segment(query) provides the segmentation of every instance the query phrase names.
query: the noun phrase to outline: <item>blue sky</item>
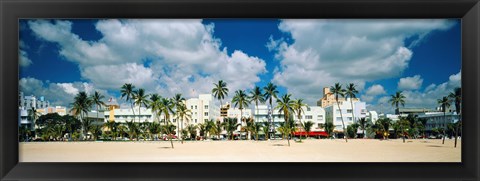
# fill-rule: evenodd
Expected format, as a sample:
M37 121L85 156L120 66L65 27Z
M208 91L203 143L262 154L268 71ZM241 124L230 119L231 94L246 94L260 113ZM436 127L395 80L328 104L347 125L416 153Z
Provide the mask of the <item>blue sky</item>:
M209 19L202 20L21 20L19 37L20 41L20 90L26 93L41 96L59 105L68 106L74 94L80 91L91 92L97 90L110 97L119 98L119 87L128 81L152 93L156 92L167 97L180 92L186 97L193 97L201 93L209 93L214 82L222 79L228 83L231 95L237 89L251 89L254 85L262 87L271 81L280 87L280 94L292 93L295 98L303 98L312 106L322 95L322 88L338 81L344 85L353 81L361 92L356 96L368 103L370 109L382 112L391 112L391 106L386 106L389 95L401 89L407 97L407 107L435 107L437 100L460 85L461 51L460 20L293 20L259 19L236 20L226 19Z

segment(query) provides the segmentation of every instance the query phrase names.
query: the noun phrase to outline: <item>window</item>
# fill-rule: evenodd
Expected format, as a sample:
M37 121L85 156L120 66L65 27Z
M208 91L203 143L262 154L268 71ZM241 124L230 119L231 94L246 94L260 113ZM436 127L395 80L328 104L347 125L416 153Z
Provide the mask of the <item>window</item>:
M309 107L307 107L307 111L311 111L311 108Z
M197 105L195 105L195 109L197 109Z
M347 117L348 122L349 121L352 121L354 119L351 117Z
M313 116L311 115L307 115L306 114L305 119L313 119Z
M176 121L176 119L173 119L174 124Z
M336 117L336 121L339 122L343 121L342 120L341 117Z
M197 119L193 120L196 122L194 123L197 123Z
M204 116L208 116L208 112L204 112Z
M204 119L204 122L207 122L208 120L209 119Z
M196 117L197 113L197 112L194 113Z
M191 109L193 109L193 105L192 104Z
M352 109L347 109L347 113L352 113Z
M205 104L204 109L208 109L208 105L206 105Z

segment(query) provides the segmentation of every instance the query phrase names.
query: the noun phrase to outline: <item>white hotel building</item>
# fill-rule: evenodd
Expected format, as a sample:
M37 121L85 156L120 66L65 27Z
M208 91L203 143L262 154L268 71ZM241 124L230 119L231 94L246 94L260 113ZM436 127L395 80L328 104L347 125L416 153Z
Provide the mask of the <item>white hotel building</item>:
M307 107L303 107L304 113L302 113L301 120L303 122L310 121L314 123L314 126L312 127L312 131L317 131L324 130L320 128L325 122L325 111L322 107L318 106L311 106ZM269 105L259 105L258 110L256 109L252 110L254 111L255 122L268 122L268 119ZM272 119L276 129L280 126L280 123L284 122L284 117L283 113L279 113L278 109L275 109L272 113ZM296 124L297 122L298 124L298 119L297 114L292 115Z
M144 122L148 122L159 121L163 122L165 118L163 114L159 116L155 115L150 108L141 107L139 112L139 106L134 107L134 109L132 112L132 108L120 108L116 100L112 99L110 102L106 102L109 108L99 113L99 117L103 117L105 122L108 121L114 121L120 123L126 123L127 121ZM205 121L213 119L215 120L220 117L220 109L214 102L212 94L200 94L198 98L192 98L185 100L187 108L191 111L191 119L187 120L183 120L183 128L185 128L187 124L191 124L195 125L201 123L205 123ZM170 115L170 122L177 126L177 133L181 126L177 122L175 115ZM96 115L95 111L92 111L91 114L89 112L89 117L95 117Z
M335 126L334 131L337 132L343 132L342 117L343 115L343 119L345 124L345 128L349 125L353 124L354 122L352 114L352 111L355 118L356 122L357 121L361 118L366 118L367 116L366 104L367 103L356 100L353 101L353 109L349 98L348 100L339 101L339 105L340 109L338 109L338 105L336 103L325 107L326 116L326 120L332 122L333 122L334 126ZM340 112L341 109L341 114Z
M28 96L24 96L24 92L19 92L19 102L18 109L19 107L18 116L18 125L20 126L24 126L33 130L35 129L35 124L30 115L32 108L34 108L38 114L43 115L45 115L49 113L57 113L61 116L63 116L67 114L67 110L65 107L61 106L51 106L49 101L45 100L43 96L42 96L38 98L36 96L32 95Z

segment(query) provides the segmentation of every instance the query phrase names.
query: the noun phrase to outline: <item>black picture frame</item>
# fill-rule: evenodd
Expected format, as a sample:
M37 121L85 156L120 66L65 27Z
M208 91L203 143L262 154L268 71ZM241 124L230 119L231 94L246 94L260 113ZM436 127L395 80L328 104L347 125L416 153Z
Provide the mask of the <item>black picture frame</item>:
M478 0L285 0L164 0L157 1L149 0L136 1L132 0L37 0L0 0L0 7L0 53L1 57L0 66L0 179L7 180L169 180L376 180L479 180L479 172L479 105L480 35L480 4ZM462 163L18 163L17 115L18 87L18 18L460 18L462 22L462 84L463 106L462 114L464 121L462 143Z

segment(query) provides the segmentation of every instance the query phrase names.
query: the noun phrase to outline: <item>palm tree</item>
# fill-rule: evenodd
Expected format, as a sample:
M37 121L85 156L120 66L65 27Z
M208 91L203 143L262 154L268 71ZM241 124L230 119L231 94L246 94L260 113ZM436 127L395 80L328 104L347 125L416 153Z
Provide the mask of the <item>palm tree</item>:
M326 132L328 137L331 138L334 128L334 126L333 122L328 122L328 121L323 125L325 132Z
M250 100L255 102L255 108L257 115L259 114L258 111L258 103L265 103L264 93L263 95L261 88L257 86L255 86L250 92L250 97L249 95ZM259 121L257 120L256 120L257 122Z
M104 106L106 106L106 104L101 100L105 97L98 92L96 90L93 95L91 97L92 104L96 106L97 117L96 117L98 122L99 116L98 116L99 114L99 107Z
M346 87L345 96L350 98L350 100L352 111L352 118L353 122L356 122L354 114L353 99L356 98L356 94L358 94L358 92L355 87L356 85L353 83L351 83Z
M133 138L137 138L136 139L138 142L138 137L139 129L137 124L133 121L126 121L127 128L129 137L130 137L130 140L133 140Z
M104 122L104 127L108 128L108 129L111 134L111 138L112 136L111 140L115 140L116 139L117 127L117 123L116 123L113 121L109 121L105 123Z
M268 122L263 122L264 126L263 124L263 128L262 128L265 135L265 139L268 140L269 138L270 125L271 123L267 121Z
M149 103L148 99L149 95L147 94L145 94L145 90L141 88L137 90L133 96L134 101L134 105L135 104L139 106L139 124L141 121L141 109L142 105L146 107L150 104Z
M124 125L126 124L119 124L117 127L118 133L123 141L124 135L127 131L129 129Z
M41 113L37 111L38 110L34 107L31 107L31 108L28 113L30 118L33 122L35 124L36 124L36 120L41 116Z
M222 122L221 124L220 120L218 120L215 122L215 126L213 128L214 131L211 133L217 135L217 139L220 139L220 135L222 131Z
M187 120L187 121L191 119L191 112L187 107L185 104L181 104L177 109L177 118L179 121L180 122L181 120L180 126L182 127L179 129L183 130L183 120ZM182 139L181 143L183 144L183 139L184 137L182 132Z
M55 140L59 141L64 135L64 133L66 129L65 125L61 124L57 124L59 125L55 125L53 126L54 130Z
M307 104L303 103L304 100L302 99L297 99L293 101L293 105L292 106L293 110L297 113L297 117L299 121L299 126L302 126L303 124L301 120L302 116L302 113L304 113L303 107L307 107L307 109L309 108ZM302 136L300 133L300 143L302 140Z
M340 112L342 122L344 137L345 141L348 142L348 140L346 134L346 128L344 122L342 110L340 109L338 100L339 96L345 97L345 91L346 90L342 89L342 85L338 83L335 83L335 85L331 87L330 86L330 90L331 94L334 94L337 105Z
M358 124L359 122L359 125L362 130L363 138L366 138L365 131L367 124L367 120L364 118L360 118Z
M258 141L258 134L262 129L263 126L262 123L258 122L254 122L256 123L251 124L250 128L249 128L253 135L254 133L255 135L255 140Z
M243 110L244 108L249 106L250 102L250 101L247 95L244 90L237 90L235 93L235 95L232 100L232 105L233 103L236 108L238 106L240 110L240 122L243 126L244 121L243 116Z
M405 98L406 98L402 93L401 91L397 91L395 95L391 95L391 99L389 101L393 107L394 105L395 107L398 112L398 114L400 114L399 109L399 105L400 103L403 107L405 104Z
M158 114L160 115L162 112L164 115L164 122L167 126L169 121L170 115L174 113L174 105L171 99L166 98L162 98L160 104L160 110Z
M92 104L92 100L87 96L86 92L82 92L84 91L80 92L74 97L74 102L72 103L72 107L69 111L73 113L73 115L79 117L81 122L82 122L82 125L89 125L84 123L87 120L83 120L84 116L84 114L87 114L90 110L90 108ZM86 135L86 131L88 131L85 126L82 126L82 132L83 136Z
M205 133L206 131L206 123L199 123L198 125L197 123L198 130L199 128L199 133L202 140L204 140L206 135Z
M285 94L280 98L282 99L277 99L277 104L276 108L280 114L281 114L283 111L285 124L289 124L288 123L290 117L290 114L294 112L293 107L294 101L290 99L291 95L292 94ZM285 130L287 131L291 130L289 129ZM289 138L287 138L288 140L288 144L289 142ZM292 123L293 121L293 116L292 118ZM290 144L289 145L290 147Z
M246 132L248 133L247 135L247 139L250 140L252 136L252 131L254 123L254 122L253 118L248 118L246 120L245 119L246 125L241 127L241 130Z
M308 140L309 134L311 131L311 129L314 124L314 123L310 121L306 121L308 122L302 123L302 126L306 133L306 137Z
M453 99L455 107L456 112L459 117L459 121L457 123L455 127L455 142L454 147L456 147L457 143L458 134L459 130L458 130L462 122L461 117L461 104L462 100L461 93L461 89L462 88L458 87L454 89L454 91L449 94L449 97Z
M102 129L103 125L93 124L93 125L89 127L89 130L92 134L95 142L97 140L99 136L102 132Z
M233 132L242 124L237 123L237 118L224 118L223 126L225 130L226 130L229 135L232 141L233 139L234 141L234 136Z
M175 106L172 100L173 99L162 98L161 103L161 109L165 117L165 121L166 125L165 126L165 130L167 130L167 134L172 146L173 149L173 141L172 139L173 135L173 131L170 130L175 127L177 127L173 125L169 125L170 119L170 114L175 114L174 107Z
M278 129L278 131L282 133L287 140L288 144L289 147L290 145L290 141L289 143L290 137L290 135L294 135L292 133L296 131L295 124L293 120L293 117L289 117L288 120L287 120L283 123L281 125Z
M357 138L357 133L358 129L360 126L361 125L357 122L355 122L349 126L353 127L352 128L353 132L353 138Z
M378 119L375 123L376 126L379 131L381 131L382 135L384 139L388 139L388 134L390 125L392 124L392 120L388 118L380 118L382 119Z
M170 141L172 149L174 148L173 142L172 140L176 127L176 126L172 124L170 125L168 124L163 127L164 128L164 132L167 133L167 137Z
M148 128L151 138L151 140L154 140L155 136L154 138L155 135L158 139L158 135L160 132L160 124L157 122L153 122L149 124Z
M133 115L135 118L134 106L132 100L135 94L135 86L129 83L130 84L125 83L121 88L121 98L126 97L126 101L129 101L131 105L132 113L133 111Z
M212 134L216 134L215 126L215 122L212 118L212 120L208 121L205 122L206 136L207 134L206 138L210 138Z
M175 117L177 118L177 128L180 130L180 121L178 119L179 115L178 117L178 111L180 107L181 106L183 105L185 100L187 100L181 95L183 94L175 94L175 95L172 100L172 102L175 107L176 113ZM179 137L180 135L180 131L179 132ZM182 142L183 144L183 141Z
M195 139L197 131L197 126L195 125L188 125L186 128L186 129L190 134L190 138L191 138Z
M265 95L265 100L268 100L269 102L272 114L272 118L271 119L274 132L274 139L275 137L275 127L273 115L273 108L272 99L274 98L276 99L279 92L277 89L277 86L273 84L270 82L263 88L265 92L264 97ZM267 134L269 133L264 133Z
M159 122L158 117L159 119L159 115L158 112L161 111L161 101L162 97L155 93L150 96L150 101L148 101L148 105L147 107L151 109L153 114L157 119L158 123Z
M212 89L212 93L216 99L217 98L220 102L220 108L222 105L222 99L229 95L228 94L229 89L227 87L227 83L220 79L218 83L214 83L214 88Z
M444 114L444 123L443 123L445 126L446 122L446 109L450 107L450 104L451 100L446 96L445 95L442 99L438 99L438 101L437 99L438 105L439 103L442 108L442 110ZM442 144L444 144L445 138L445 129L443 129L443 135Z

